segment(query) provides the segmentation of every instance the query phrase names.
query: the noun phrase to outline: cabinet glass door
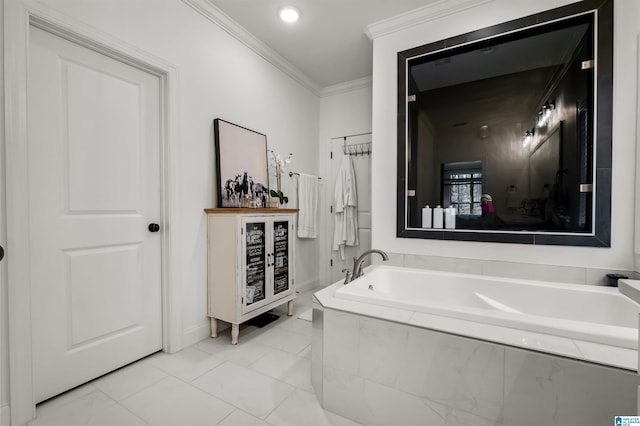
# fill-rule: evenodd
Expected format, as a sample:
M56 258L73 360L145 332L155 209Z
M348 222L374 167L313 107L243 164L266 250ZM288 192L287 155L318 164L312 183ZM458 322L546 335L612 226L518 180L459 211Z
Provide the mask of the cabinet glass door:
M273 221L273 228L274 269L273 274L273 291L274 295L287 291L290 287L289 247L289 220L283 221Z
M247 306L257 303L266 299L266 264L267 252L266 235L266 222L247 222L245 226L246 243L245 247L246 263L246 275L244 303Z

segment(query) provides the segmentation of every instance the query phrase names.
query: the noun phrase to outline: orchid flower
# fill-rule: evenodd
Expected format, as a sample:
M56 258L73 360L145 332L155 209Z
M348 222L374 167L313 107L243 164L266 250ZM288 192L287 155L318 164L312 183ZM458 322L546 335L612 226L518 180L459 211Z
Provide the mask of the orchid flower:
M286 165L291 163L293 154L291 153L284 159L282 159L281 155L270 149L268 151L270 154L270 165L272 168L272 174L276 176L277 191L271 190L271 195L279 198L281 203L285 203L288 202L288 197L284 196L281 189L281 176L285 169Z

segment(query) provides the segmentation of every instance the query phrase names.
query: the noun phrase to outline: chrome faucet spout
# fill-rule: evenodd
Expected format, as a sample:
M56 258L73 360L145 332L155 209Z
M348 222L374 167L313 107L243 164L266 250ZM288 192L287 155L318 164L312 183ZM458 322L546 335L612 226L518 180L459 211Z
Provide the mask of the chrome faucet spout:
M372 249L366 251L360 255L357 259L354 258L353 270L351 276L351 280L359 278L362 274L362 266L366 257L372 254L376 253L380 255L385 262L389 260L388 254L383 251L378 249Z

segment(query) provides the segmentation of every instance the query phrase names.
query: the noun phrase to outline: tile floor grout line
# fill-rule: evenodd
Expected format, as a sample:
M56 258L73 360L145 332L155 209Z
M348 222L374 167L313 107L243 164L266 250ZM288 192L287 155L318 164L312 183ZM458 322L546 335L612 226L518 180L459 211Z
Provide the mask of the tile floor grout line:
M286 397L282 399L282 401L273 408L268 414L260 419L268 423L266 420L270 415L287 401L298 389L297 387L289 384L286 384L292 388L292 390ZM279 381L283 384L285 382ZM280 380L276 379L274 379L278 381Z
M114 398L97 387L89 384L89 383L79 386L78 388L85 386L92 386L93 390L90 391L72 399L59 406L52 409L53 413L77 401L82 398L97 392L111 402L108 405L104 407L105 409L117 406L126 411L145 424L150 425L147 421L129 409L119 401ZM36 407L36 416L26 424L31 426L35 425L37 421L51 416L53 414L38 415Z
M270 423L265 421L265 420L258 417L240 408L236 408L235 410L230 413L218 422L216 425L220 425L222 423L229 417L235 413L237 411L241 412L252 417L262 421L267 425L271 425L274 426Z
M240 366L230 361L225 361L222 365L225 363L229 363L236 367L243 368L260 375L268 379L277 381L286 385L293 390L287 394L283 401L289 398L297 388L297 387L268 376L262 373L252 370L248 367ZM225 403L230 405L236 409L241 411L246 412L243 408L239 407L232 402L225 399L222 399L216 395L215 395L204 389L192 384L188 384L195 388ZM264 421L268 415L270 415L272 411L264 417L259 417L252 413L247 413L254 417Z
M223 361L214 367L199 375L193 379L187 382L185 380L185 384L186 383L193 386L197 388L197 386L191 384L202 377L207 374L208 374L222 366L224 364L232 361L226 360L221 360ZM214 356L216 355L211 355Z
M145 419L138 415L134 412L129 409L128 407L117 401L115 402L121 407L127 411L135 417L139 419L147 425L151 425L152 423L147 422Z
M281 379L281 375L280 377L274 377L260 371L254 369L249 366L248 368L266 377L268 377L299 390L307 391L308 392L307 390L302 388L297 385L290 383L287 382ZM308 361L306 358L280 350L276 349L272 349L274 350L282 352L295 357L299 359L296 361ZM311 372L311 368L309 368L309 375ZM311 367L310 364L309 367Z
M192 387L196 390L204 393L214 398L219 401L229 405L235 409L225 417L225 418L232 414L235 410L239 410L244 411L239 407L232 402L223 399L218 396L213 394L205 389L198 386L191 382L186 384ZM217 368L221 366L226 363L232 363L226 360L222 363L215 368ZM248 413L250 414L257 418L254 414Z
M246 366L248 368L254 371L257 371L252 368L255 363L256 365L256 363L264 358L272 352L278 349L270 347L268 348L270 349L258 358Z
M148 356L136 362L144 362L144 364L148 365L153 368L157 370L161 373L165 375L165 376L158 379L148 384L142 388L132 394L125 397L121 400L117 400L109 395L106 395L115 400L119 403L123 402L155 385L168 378L169 377L178 378L169 373L168 373L157 367L156 367L148 362Z
M184 350L192 348L206 355L214 358L220 361L217 365L209 369L190 380L186 380L181 378L177 376L171 372L165 370L152 364L156 368L165 373L187 384L190 384L197 379L221 366L221 365L227 361L227 360L218 357L214 354L205 351L195 347L195 344L191 346L183 349ZM167 354L169 357L176 354Z
M255 370L251 370L254 371L260 374L265 377L270 378L288 386L293 388L295 390L299 390L307 392L310 392L300 387L296 385L289 383L286 382L279 377L272 377L261 372ZM315 390L313 390L313 394L315 395Z

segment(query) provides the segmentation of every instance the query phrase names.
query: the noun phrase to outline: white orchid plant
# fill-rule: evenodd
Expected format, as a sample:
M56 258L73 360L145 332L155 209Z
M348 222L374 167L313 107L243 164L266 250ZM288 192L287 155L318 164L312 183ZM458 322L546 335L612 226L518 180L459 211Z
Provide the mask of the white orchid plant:
M286 167L286 165L291 163L292 153L290 153L287 157L283 159L281 155L270 149L268 151L270 155L270 165L272 169L272 174L276 175L277 190L270 189L270 196L278 198L281 204L284 204L288 202L288 197L284 195L281 189L281 177Z

